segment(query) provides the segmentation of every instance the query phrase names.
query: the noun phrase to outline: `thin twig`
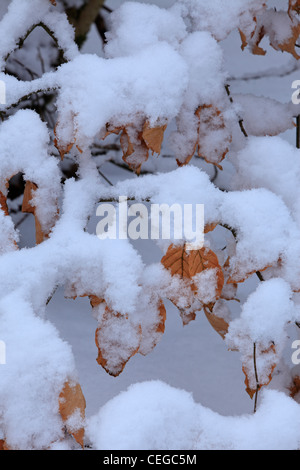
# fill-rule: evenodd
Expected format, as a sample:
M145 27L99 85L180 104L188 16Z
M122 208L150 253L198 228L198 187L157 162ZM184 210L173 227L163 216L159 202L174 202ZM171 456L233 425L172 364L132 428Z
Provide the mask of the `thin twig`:
M57 286L52 293L47 300L46 305L47 307L53 298L58 288L58 286Z
M254 367L256 383L257 387L256 389L254 407L254 413L256 413L257 409L258 395L260 388L260 386L258 376L256 360L256 343L254 343L253 355Z
M265 280L262 275L260 271L257 271L256 274L258 278L261 282L264 282Z
M300 149L300 116L299 114L296 118L296 148L299 149Z
M239 120L239 124L241 131L246 138L248 137L248 135L246 131L243 123L243 119L241 117ZM230 86L228 83L226 86L225 84L225 89L231 103L233 104L234 102L230 92Z
M98 171L100 175L110 186L114 186L112 182L98 169Z
M30 214L28 213L24 215L15 225L15 229L19 228L22 224L29 216Z

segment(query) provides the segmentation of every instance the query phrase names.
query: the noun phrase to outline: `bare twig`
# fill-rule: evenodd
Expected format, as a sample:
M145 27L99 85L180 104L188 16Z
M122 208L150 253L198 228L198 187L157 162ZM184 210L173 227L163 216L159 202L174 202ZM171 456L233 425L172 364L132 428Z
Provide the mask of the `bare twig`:
M239 120L239 124L241 131L246 138L248 137L248 135L246 131L243 123L243 119L241 117ZM228 83L226 86L225 84L225 89L231 103L233 104L234 102L230 92L230 86Z
M256 358L256 343L254 343L253 354L254 369L255 373L256 384L257 386L255 396L254 409L254 413L256 413L257 409L258 395L260 388L261 388L259 382L257 369Z

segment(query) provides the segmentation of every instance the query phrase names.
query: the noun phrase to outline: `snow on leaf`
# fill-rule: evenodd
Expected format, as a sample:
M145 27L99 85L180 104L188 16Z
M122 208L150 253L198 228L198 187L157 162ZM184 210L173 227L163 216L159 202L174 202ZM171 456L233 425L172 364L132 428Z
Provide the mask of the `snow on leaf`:
M274 344L271 344L268 349L264 349L263 345L255 344L256 352L256 358L254 358L254 353L244 358L243 363L242 370L245 375L245 379L246 391L250 397L252 399L257 391L259 391L263 387L268 386L272 380L274 372L277 366L278 358L276 354L276 349ZM260 367L257 367L259 363Z
M165 131L167 127L167 124L154 126L152 127L149 122L140 117L137 117L136 123L128 124L120 126L114 126L110 124L106 124L106 131L104 138L111 134L118 134L121 132L120 142L123 153L123 159L133 171L139 174L143 163L147 161L149 157L149 152L160 154Z
M178 276L187 283L192 292L194 297L198 299L203 304L210 304L215 302L221 295L224 283L224 277L223 272L217 257L214 252L206 248L202 248L199 250L186 251L186 246L176 246L170 245L166 254L161 261L162 265L170 272L172 276ZM171 301L176 305L180 312L184 325L195 319L195 311L190 310L191 306L188 300L184 308L181 301L179 305L179 301L172 295ZM206 293L202 290L206 283L206 291L210 291L210 298L205 298ZM212 278L203 278L207 275L212 274Z
M105 310L99 322L99 325L96 331L95 338L96 345L98 349L98 355L97 360L98 364L102 366L107 373L115 377L119 376L124 369L128 361L138 352L140 345L142 332L140 325L134 324L128 316L115 312L106 305Z
M291 53L297 61L300 57L295 50L297 40L300 34L300 22L296 17L291 15L293 8L296 12L299 7L298 2L297 4L293 4L295 8L290 7L288 12L281 11L267 10L265 11L255 19L256 25L253 31L248 35L241 31L240 32L243 51L248 44L252 53L258 55L265 55L266 51L259 46L262 40L265 36L269 36L270 44L275 50Z
M82 423L85 417L86 402L80 386L78 383L74 385L66 381L62 391L59 396L59 412L65 425L67 430L81 446L83 449L84 445L84 429ZM78 410L80 414L79 424L74 426L70 426L68 422L72 417Z
M181 162L181 159L177 159L177 165L182 166L188 164L194 155L196 151L199 157L204 159L207 163L215 164L219 169L223 169L220 164L223 161L227 154L232 140L232 137L229 131L226 127L224 118L220 110L212 105L204 105L198 107L195 113L197 120L197 124L196 139L193 145L192 151Z
M37 185L29 181L27 181L25 186L23 202L22 207L22 212L26 213L30 213L34 215L35 219L36 240L36 244L40 244L41 243L46 239L48 238L48 234L44 233L42 229L41 224L36 214L36 209L31 203L32 200L34 196L34 192L38 189Z
M139 349L139 354L146 355L150 353L156 346L165 332L166 316L166 309L162 300L160 300L155 304L154 302L153 308L150 302L148 305L147 312L147 321L144 321L141 327L142 336L141 337L141 343Z
M210 311L209 307L204 306L204 312L206 316L207 319L216 332L217 332L224 340L227 333L228 333L229 325L225 320L225 319L221 317L216 315L213 311L214 310Z

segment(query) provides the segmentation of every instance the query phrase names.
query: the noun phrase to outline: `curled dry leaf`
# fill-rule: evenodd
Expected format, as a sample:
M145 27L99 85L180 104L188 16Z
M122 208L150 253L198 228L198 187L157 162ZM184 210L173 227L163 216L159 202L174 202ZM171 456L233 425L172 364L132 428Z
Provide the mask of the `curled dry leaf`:
M111 134L115 134L117 135L121 132L120 142L123 153L123 159L133 171L139 174L143 163L147 161L149 156L149 152L160 154L165 131L167 127L167 124L151 127L149 121L143 121L139 120L139 124L133 124L115 127L110 124L107 124L104 138Z
M34 193L38 188L39 187L35 184L29 181L27 181L25 186L23 202L22 207L22 212L26 213L30 213L34 215L35 219L36 240L36 244L40 244L41 243L49 237L49 234L43 232L41 224L36 214L36 212L35 207L31 204L32 198L33 200Z
M85 415L86 402L80 386L78 383L74 385L67 381L64 386L62 391L59 396L59 412L66 427L68 433L72 435L78 444L80 444L83 449L84 445L84 429L82 426L76 430L68 424L68 420L72 417L73 414L79 411L81 420L83 422Z
M161 262L166 269L170 272L172 276L179 276L182 280L187 281L196 299L199 295L197 284L195 278L196 275L208 270L214 270L215 278L216 279L215 286L214 301L216 301L221 295L224 283L224 276L216 254L212 251L206 248L202 248L198 250L187 251L185 246L175 246L172 244L168 249L166 255L162 258ZM176 299L170 297L170 299L179 309L184 325L195 319L196 313L190 310L190 306L188 304L185 309L178 307Z
M74 146L76 141L76 138L74 138L74 141L64 145L61 144L57 136L57 129L56 131L57 126L55 126L54 131L54 145L59 152L62 161L64 160L64 156L70 152Z
M264 26L262 26L258 27L256 18L254 18L254 20L256 24L255 28L247 38L247 35L241 30L239 30L241 38L242 44L241 49L243 50L249 45L251 52L255 55L259 55L263 56L266 55L266 51L262 48L259 45L265 35L265 31Z
M218 226L218 222L214 223L210 223L205 225L204 229L204 233L206 234L213 231Z
M207 319L216 332L217 332L224 340L227 333L228 333L229 325L223 318L219 317L212 312L208 307L204 307L204 312L206 316Z

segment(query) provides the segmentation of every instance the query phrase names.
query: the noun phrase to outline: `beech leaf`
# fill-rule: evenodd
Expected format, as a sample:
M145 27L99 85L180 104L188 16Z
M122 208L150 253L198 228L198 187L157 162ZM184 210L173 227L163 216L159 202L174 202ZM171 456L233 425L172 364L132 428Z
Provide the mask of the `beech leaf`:
M59 411L63 421L65 422L67 430L74 438L78 444L80 444L83 449L84 445L84 428L74 429L69 427L67 422L72 415L79 409L82 421L85 417L86 402L80 386L78 383L74 385L70 384L70 382L66 382L64 386L62 391L59 396Z

